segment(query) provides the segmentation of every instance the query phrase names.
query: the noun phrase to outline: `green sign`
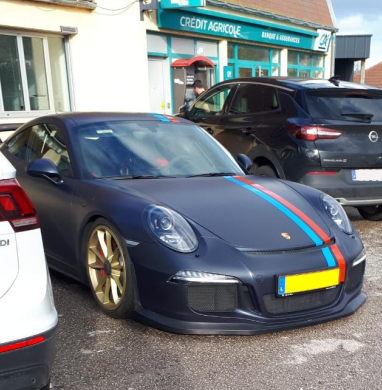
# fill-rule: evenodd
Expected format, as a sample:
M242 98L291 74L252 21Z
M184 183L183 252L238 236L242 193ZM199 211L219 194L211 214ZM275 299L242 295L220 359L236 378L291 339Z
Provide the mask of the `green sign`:
M224 66L224 81L229 80L234 78L234 71L233 66Z
M163 28L216 36L278 45L313 50L316 33L307 32L306 34L301 32L291 32L280 26L280 28L267 26L266 23L261 24L249 19L242 21L238 18L230 18L229 15L219 14L212 15L205 13L201 13L185 12L181 10L159 10L158 17L158 27Z
M205 7L206 5L206 0L161 0L160 5L162 9L186 8L189 7Z

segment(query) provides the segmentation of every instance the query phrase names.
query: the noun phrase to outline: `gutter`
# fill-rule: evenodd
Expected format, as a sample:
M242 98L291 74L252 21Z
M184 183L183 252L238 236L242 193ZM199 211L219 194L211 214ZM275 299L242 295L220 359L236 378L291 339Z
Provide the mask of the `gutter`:
M338 28L334 27L325 26L320 24L310 22L288 17L270 12L243 6L235 4L228 3L224 1L218 0L207 0L207 5L223 8L244 13L255 16L259 16L280 21L311 28L327 30L335 33L338 32ZM332 20L333 20L332 12L331 14ZM329 6L329 11L332 11Z

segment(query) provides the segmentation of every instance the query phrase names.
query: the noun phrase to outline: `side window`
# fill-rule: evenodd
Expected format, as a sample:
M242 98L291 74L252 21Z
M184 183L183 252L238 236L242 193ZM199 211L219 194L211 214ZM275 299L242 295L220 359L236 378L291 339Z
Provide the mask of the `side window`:
M31 131L31 127L17 134L12 138L8 141L7 146L9 153L10 153L21 160L25 161L25 158L28 150Z
M31 130L31 141L26 156L25 161L28 163L40 158L49 159L56 165L59 173L65 177L73 177L70 161L62 131L58 126L51 124L40 124L32 127Z
M254 114L266 112L275 110L279 108L279 104L276 89L274 88L261 85L251 84L241 85L235 96L234 100L230 108L229 113L234 114Z
M227 99L234 87L234 85L227 85L215 89L198 101L194 105L190 113L190 118L194 119L198 117L207 116L222 115L224 106Z

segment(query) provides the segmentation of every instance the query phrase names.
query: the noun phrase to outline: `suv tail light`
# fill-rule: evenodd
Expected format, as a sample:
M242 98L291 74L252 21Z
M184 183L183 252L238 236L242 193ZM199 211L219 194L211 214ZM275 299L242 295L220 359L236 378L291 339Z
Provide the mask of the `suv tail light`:
M292 124L287 124L286 128L295 138L306 141L315 141L319 139L335 139L341 136L343 132L338 130L330 129L317 126L300 126Z
M39 227L39 223L36 212L34 208L26 194L15 179L8 180L0 181L0 221L9 221L16 232L31 230Z

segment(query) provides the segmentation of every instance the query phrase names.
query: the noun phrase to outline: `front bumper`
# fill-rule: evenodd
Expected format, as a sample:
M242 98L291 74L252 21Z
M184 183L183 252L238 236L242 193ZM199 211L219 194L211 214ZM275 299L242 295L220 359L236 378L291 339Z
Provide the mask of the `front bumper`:
M339 248L346 257L346 281L334 289L330 289L286 297L277 297L276 276L308 272L325 268L325 263L320 250L305 251L289 253L275 253L263 255L244 253L220 240L212 238L201 239L197 253L181 255L163 248L160 244L140 245L130 251L137 278L137 297L135 319L160 329L176 333L193 334L254 334L294 328L315 324L351 315L365 302L366 296L362 291L365 261L352 268L353 261L357 259L363 248L361 241L354 235L344 237L347 241L346 249L338 243ZM238 279L241 283L226 287L230 284L221 285L221 289L209 284L193 283L187 285L168 282L170 278L180 270L190 270L228 275Z
M317 174L305 174L298 182L317 189L328 194L337 200L341 204L345 206L352 206L356 207L363 206L369 206L382 204L382 182L368 181L370 182L356 181L352 181L352 169L342 169L336 174L331 175Z
M45 339L43 342L33 345L7 352L0 353L0 390L40 389L49 383L52 368L55 354L55 347L57 326L47 332L28 338L28 340L42 335ZM25 340L19 340L12 343L18 343Z

